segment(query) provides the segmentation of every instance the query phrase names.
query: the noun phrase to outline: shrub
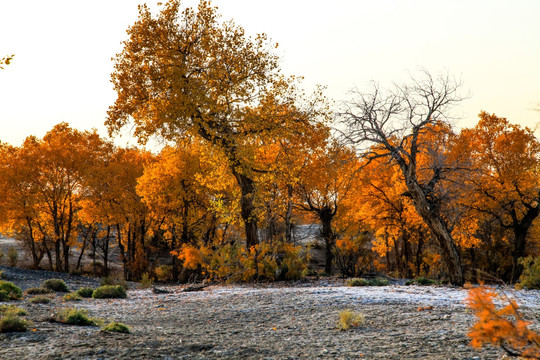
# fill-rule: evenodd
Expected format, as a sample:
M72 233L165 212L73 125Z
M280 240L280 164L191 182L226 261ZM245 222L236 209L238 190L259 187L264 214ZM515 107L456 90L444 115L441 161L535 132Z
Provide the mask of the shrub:
M173 276L172 275L172 266L168 265L163 265L156 267L155 272L156 277L158 281L164 282L168 282L172 281Z
M418 278L411 280L406 281L405 284L406 285L420 285L424 286L429 285L436 285L437 283L437 281L423 277L418 277Z
M8 258L8 262L10 266L14 267L17 265L18 257L18 253L15 247L10 247L8 250L7 256Z
M83 298L92 298L92 297L94 290L93 288L89 287L82 287L84 288L79 288L76 292L77 294Z
M366 279L360 278L352 278L347 281L347 285L352 287L359 286L368 286L369 284L369 283Z
M30 299L29 300L30 303L37 304L46 304L50 303L51 299L49 297L43 296L38 296L40 295L33 297Z
M339 320L337 324L338 329L343 331L348 330L352 327L357 327L361 326L364 322L364 315L349 309L345 309L339 313Z
M44 294L48 294L53 292L52 290L44 287L33 287L26 290L26 294L31 295L37 295Z
M110 275L109 276L103 277L100 282L100 286L111 285L118 285L122 286L125 290L128 290L129 288L126 281L122 278L117 277Z
M26 331L29 323L25 320L13 314L8 314L0 319L0 333L13 332L22 332Z
M335 257L336 264L341 273L344 277L359 276L369 268L373 261L369 244L371 243L371 237L365 233L361 234L355 234L345 235L344 238L336 240L335 246L333 250Z
M42 283L42 287L57 292L69 292L69 290L67 286L63 280L59 279L48 279Z
M530 256L525 258L520 259L519 263L524 267L524 269L516 286L519 289L525 288L530 289L540 289L540 257L534 258Z
M540 358L540 333L534 331L528 328L529 323L523 320L522 314L518 311L518 307L517 303L506 296L502 296L491 290L484 287L469 289L468 297L466 300L467 306L474 312L477 321L473 325L468 334L471 339L471 345L476 348L489 344L500 347L512 356L519 356L525 358ZM494 300L503 304L503 306L496 306Z
M16 286L12 283L7 281L0 281L0 301L15 300L19 299L22 297L22 293L21 289ZM6 300L1 300L4 299Z
M26 310L12 305L3 305L1 306L0 307L0 314L4 315L8 315L10 314L18 316L23 316L27 314Z
M376 278L368 280L369 286L385 286L389 285L389 281L387 279L378 277Z
M97 324L96 319L90 318L87 311L82 309L70 308L63 308L58 311L54 316L53 320L59 322L72 325L89 326L96 326Z
M122 323L115 322L111 322L103 327L101 330L103 332L111 332L126 333L130 333L130 331L129 327Z
M92 297L97 299L98 298L126 298L127 296L125 288L119 285L104 285L94 290Z
M63 296L63 300L66 301L81 301L82 299L82 298L78 293L74 292L70 293L69 293Z
M144 289L152 286L154 281L153 280L146 271L145 273L142 274L140 282L140 287Z
M4 271L0 271L0 279L4 279L5 278Z

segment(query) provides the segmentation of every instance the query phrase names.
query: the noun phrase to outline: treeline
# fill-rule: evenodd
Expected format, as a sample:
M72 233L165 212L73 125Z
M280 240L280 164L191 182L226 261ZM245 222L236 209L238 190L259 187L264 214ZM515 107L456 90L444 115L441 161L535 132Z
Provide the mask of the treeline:
M456 132L451 125L452 107L461 101L459 86L450 76L434 77L426 72L409 83L385 91L376 86L368 93L354 92L348 102L338 107L330 106L321 88L309 95L301 91L299 78L282 76L273 44L263 34L250 39L239 25L220 21L215 8L203 0L196 9L181 9L179 1L169 1L154 17L146 6L139 7L139 19L129 30L122 52L116 56L112 81L119 97L109 109L106 125L111 135L128 125L143 144L150 136L159 136L171 144L156 155L137 148L121 149L92 132L80 132L60 123L41 139L30 137L19 147L2 145L0 192L4 228L25 243L36 267L44 260L58 272L81 267L82 252L89 251L101 257L105 273L108 269L110 248L118 245L126 279L138 279L145 273L165 272L157 267L158 259L171 258L166 278L183 281L192 274L226 280L299 278L306 270L305 252L294 244L294 226L317 221L326 258L325 272L356 276L373 269L404 277L426 276L444 279L458 286L481 275L516 282L521 272L520 258L539 255L540 145L533 132L483 111L476 127ZM76 245L81 255L72 265L69 253Z

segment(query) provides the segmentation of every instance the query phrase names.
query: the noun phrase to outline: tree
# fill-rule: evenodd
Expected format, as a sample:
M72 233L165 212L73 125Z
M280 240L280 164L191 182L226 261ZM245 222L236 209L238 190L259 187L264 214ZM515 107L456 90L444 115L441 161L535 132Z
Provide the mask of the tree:
M157 134L168 140L179 140L191 134L200 137L221 151L226 155L229 167L241 191L241 215L244 223L247 247L258 244L257 224L253 199L256 189L255 170L249 160L250 151L268 137L286 133L291 124L306 121L306 117L291 118L289 109L294 108L295 97L291 80L279 75L278 60L264 34L252 38L247 37L243 29L232 22L220 23L216 9L207 1L200 1L197 11L189 7L180 13L180 1L171 0L161 8L160 12L154 19L147 6L139 6L139 20L128 29L129 39L125 41L123 51L115 58L115 71L111 77L118 95L116 102L109 110L106 125L112 134L128 123L133 122L136 135L142 143L150 136Z
M473 129L464 129L461 134L463 141L468 143L469 150L468 154L473 161L472 170L468 179L472 185L471 195L466 199L465 203L472 211L471 217L495 221L503 231L511 231L510 239L512 263L509 280L513 282L517 281L521 272L519 264L519 259L525 256L530 232L536 219L540 216L540 143L531 130L512 124L506 119L481 111L479 123Z
M15 55L9 55L11 56L7 56L1 59L0 60L0 69L2 69L3 70L5 65L9 65L14 56Z
M422 140L422 135L435 129L432 125L448 123L451 107L463 99L458 95L459 85L447 76L436 78L425 72L422 79L413 79L411 85L396 86L394 90L382 93L376 85L372 93L366 94L355 91L355 99L347 103L341 115L341 124L347 129L344 133L345 138L363 152L363 156L369 161L381 157L389 158L402 172L408 192L407 194L412 200L416 210L438 242L447 268L450 280L453 284L462 285L464 278L460 255L447 224L440 211L439 200L433 190L443 177L452 168L445 163L443 158L429 170L431 177L422 182L419 177L418 160L420 154L427 152ZM370 147L374 145L383 151L372 152Z

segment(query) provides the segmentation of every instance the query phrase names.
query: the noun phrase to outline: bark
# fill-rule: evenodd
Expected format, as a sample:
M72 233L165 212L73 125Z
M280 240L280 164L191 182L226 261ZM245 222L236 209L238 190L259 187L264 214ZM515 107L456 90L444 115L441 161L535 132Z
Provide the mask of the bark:
M333 264L334 254L333 252L335 244L335 235L333 231L331 226L332 222L335 213L332 209L324 207L318 212L322 227L321 236L325 243L325 256L326 260L325 265L325 272L330 275L333 274Z
M519 259L525 256L527 241L527 236L530 228L535 219L540 215L540 203L535 207L529 207L526 213L522 219L518 220L515 209L511 211L512 219L512 228L514 235L514 241L512 253L513 262L512 265L511 281L515 283L518 281L523 269L519 263Z
M255 190L255 181L250 177L240 173L235 169L233 169L233 173L241 189L241 216L244 224L246 239L246 249L259 244L258 236L258 226L255 214L254 198Z

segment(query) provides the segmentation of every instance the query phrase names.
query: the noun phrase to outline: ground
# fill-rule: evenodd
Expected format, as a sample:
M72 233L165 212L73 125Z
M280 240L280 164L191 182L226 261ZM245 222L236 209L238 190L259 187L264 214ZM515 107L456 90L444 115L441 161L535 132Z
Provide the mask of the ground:
M470 347L466 334L474 319L462 303L468 292L460 288L392 285L383 287L347 287L339 278L288 283L245 285L214 285L197 292L183 292L184 286L158 287L169 292L157 294L150 289L131 288L126 299L102 300L94 299L65 303L58 294L51 304L37 305L28 302L28 297L13 303L26 309L34 331L0 334L0 359L260 359L501 359L504 354L500 349L489 348L479 351ZM48 322L55 309L72 306L87 309L93 317L122 322L131 328L132 334L115 334L101 333L98 327L72 326ZM62 276L72 290L85 286L97 286L99 279L18 269L0 266L7 278L23 288L31 287L54 275ZM362 326L348 331L338 331L336 325L339 312L344 309L352 309L364 314L365 322ZM520 291L515 294L529 316L538 316L540 305L540 291Z

